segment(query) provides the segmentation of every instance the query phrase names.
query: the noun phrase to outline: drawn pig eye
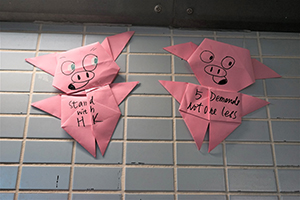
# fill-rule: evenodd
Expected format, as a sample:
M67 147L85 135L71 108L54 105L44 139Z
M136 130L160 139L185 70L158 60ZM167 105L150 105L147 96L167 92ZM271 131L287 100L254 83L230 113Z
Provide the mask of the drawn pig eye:
M227 56L224 58L223 59L221 62L221 65L224 67L222 68L229 69L235 64L235 59L234 58L230 56Z
M205 50L200 54L200 58L203 62L208 63L212 62L213 61L215 56L214 55L211 51Z
M84 69L88 71L92 71L93 70L97 67L98 61L98 57L96 55L92 54L87 54L83 59L82 64Z
M61 68L62 73L66 75L69 75L73 73L75 69L75 63L71 61L66 61L62 63Z

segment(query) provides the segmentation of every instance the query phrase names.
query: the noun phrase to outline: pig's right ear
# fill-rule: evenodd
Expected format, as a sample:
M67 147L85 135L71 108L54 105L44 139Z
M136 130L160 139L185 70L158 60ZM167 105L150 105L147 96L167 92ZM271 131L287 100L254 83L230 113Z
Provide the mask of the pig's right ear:
M184 43L167 47L163 48L165 50L185 60L188 60L189 58L197 48L198 46L195 44L191 42L187 42L189 43Z
M49 54L41 56L29 58L24 59L29 63L52 75L54 76L57 64L57 62L56 58L58 54L59 53L51 53L53 54Z

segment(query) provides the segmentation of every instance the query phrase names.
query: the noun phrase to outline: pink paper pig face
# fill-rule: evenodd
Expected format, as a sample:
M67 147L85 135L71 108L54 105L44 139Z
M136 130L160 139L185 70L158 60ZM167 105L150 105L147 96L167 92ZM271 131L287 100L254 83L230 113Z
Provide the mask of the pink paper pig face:
M101 86L109 84L113 81L116 75L118 74L119 68L113 59L103 48L100 43L95 43L93 44L74 49L66 52L60 53L57 56L57 64L54 76L53 86L64 92L68 94L98 86Z
M205 39L195 50L187 61L191 64L190 65L201 85L223 89L227 90L231 90L238 91L243 88L244 88L253 83L254 83L255 79L249 50L231 45L207 39Z

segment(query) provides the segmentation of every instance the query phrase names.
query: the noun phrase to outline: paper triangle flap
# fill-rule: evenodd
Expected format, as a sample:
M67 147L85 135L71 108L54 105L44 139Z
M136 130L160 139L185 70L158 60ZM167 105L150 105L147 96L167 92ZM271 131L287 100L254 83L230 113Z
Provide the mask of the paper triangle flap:
M123 101L126 97L134 88L139 82L137 81L133 82L129 82L119 83L114 83L110 85L111 87L111 89L118 105Z
M184 43L167 47L164 47L163 49L181 58L185 60L188 60L189 58L197 48L198 46L195 44L191 42L187 42L189 43Z
M242 102L241 101L242 109L242 116L244 116L252 112L269 104L270 103L266 101L249 95L243 94L241 92Z
M61 118L61 95L57 95L37 102L35 102L31 104L32 106L44 111L58 118Z
M252 61L253 70L254 70L255 79L259 79L276 78L280 78L281 76L273 70L262 63L258 61L255 59L251 59Z
M188 83L184 82L179 82L169 81L159 80L159 81L172 96L180 103L184 94Z
M56 59L57 53L51 53L53 54L49 54L36 57L28 58L24 59L28 62L33 65L54 76L56 68L57 63Z

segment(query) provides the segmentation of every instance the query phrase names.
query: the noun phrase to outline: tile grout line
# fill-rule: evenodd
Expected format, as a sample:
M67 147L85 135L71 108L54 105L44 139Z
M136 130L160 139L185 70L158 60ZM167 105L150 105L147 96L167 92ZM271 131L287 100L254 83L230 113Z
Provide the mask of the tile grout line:
M22 173L24 156L25 152L26 139L28 130L28 127L30 112L32 98L32 94L34 89L35 75L36 69L37 68L33 67L32 72L32 77L29 94L27 109L27 113L26 115L24 128L23 135L21 150L20 155L19 166L17 176L16 184L15 189L15 193L14 200L17 200L18 198L20 185L21 183L21 177ZM41 33L42 25L39 25L39 29L38 34L36 48L35 53L35 57L38 55L40 43L41 41Z
M176 113L176 102L175 98L173 98L171 99L172 103L172 126L173 132L172 130L173 141L172 139L173 147L173 178L174 196L174 200L177 200L178 197L177 196L178 181L177 176L177 154L176 131L176 117L175 119ZM175 81L175 68L174 55L171 55L171 80L174 81ZM171 46L174 45L174 37L173 29L170 30L171 35L170 36L171 42Z
M272 152L273 162L275 181L277 193L278 199L280 199L280 192L279 183L278 172L276 164L276 158L275 147L274 143L271 118L270 113L270 108L268 104L266 107L268 123L269 132L270 142ZM260 58L260 62L262 62L263 64L262 49L260 41L260 35L258 31L257 35L257 39L258 47ZM266 101L268 101L267 88L265 79L264 78L263 83L264 94Z

